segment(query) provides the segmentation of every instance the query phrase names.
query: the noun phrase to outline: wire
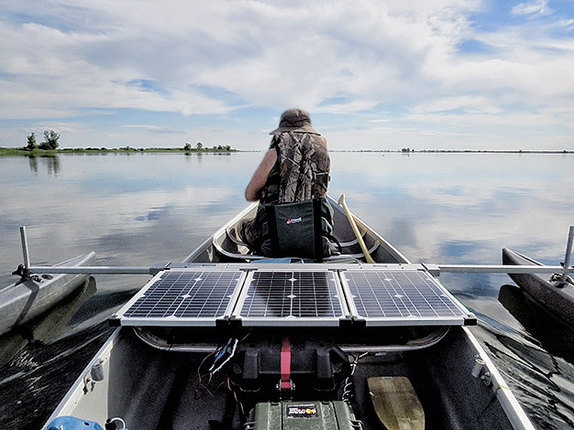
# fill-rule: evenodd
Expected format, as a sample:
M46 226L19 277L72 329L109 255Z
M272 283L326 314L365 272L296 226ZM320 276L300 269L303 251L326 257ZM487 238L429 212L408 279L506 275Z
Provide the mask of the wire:
M207 384L203 384L203 377L201 373L201 369L204 364L209 357L212 356L218 352L217 350L205 356L199 365L197 369L197 387L194 394L194 398L197 400L203 397L207 393L213 395L209 389L209 384L212 378L212 372L208 373L209 377Z
M238 343L238 339L230 339L226 345L219 351L211 367L210 366L210 371L214 374L223 368L231 359L235 354ZM219 366L215 368L216 363L220 358L224 357L227 352L229 354L225 359ZM230 346L231 343L231 347Z
M353 379L355 372L360 360L370 353L366 352L358 356L351 356L353 360L350 365L351 371L349 376L345 379L343 387L343 392L341 397L343 401L350 405L350 403L354 396L354 384Z
M229 390L233 395L236 402L239 406L240 408L240 412L244 419L247 419L247 415L246 415L244 407L240 400L238 398L237 393L236 393L231 386L231 381L229 377L227 379L227 386Z

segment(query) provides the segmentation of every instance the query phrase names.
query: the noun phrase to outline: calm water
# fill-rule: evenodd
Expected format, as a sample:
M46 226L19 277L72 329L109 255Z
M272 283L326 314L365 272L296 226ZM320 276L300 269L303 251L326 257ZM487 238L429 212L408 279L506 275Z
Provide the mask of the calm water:
M145 266L180 260L244 206L243 190L262 153L241 153L224 155L202 154L65 155L54 158L0 158L0 287L14 279L10 274L22 260L18 226L27 224L31 258L34 264L54 263L93 249L97 254L97 264ZM568 226L574 223L574 175L571 155L495 154L429 154L333 153L330 191L335 197L345 192L350 208L415 262L500 264L501 247L509 247L550 264L558 264L563 257ZM574 333L525 301L506 275L442 275L441 282L481 319L474 331L539 429L574 428ZM106 320L148 277L126 276L101 276L51 314L11 335L0 337L0 428L5 429L38 428L110 332Z

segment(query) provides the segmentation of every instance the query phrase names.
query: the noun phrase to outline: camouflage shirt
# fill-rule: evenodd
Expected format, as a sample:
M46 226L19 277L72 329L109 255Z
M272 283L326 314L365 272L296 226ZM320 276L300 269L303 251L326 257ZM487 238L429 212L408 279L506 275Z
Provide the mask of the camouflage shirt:
M261 204L300 202L315 197L322 197L326 195L329 180L330 162L326 139L318 134L294 132L286 132L274 135L270 147L277 150L277 160L269 175L262 192Z

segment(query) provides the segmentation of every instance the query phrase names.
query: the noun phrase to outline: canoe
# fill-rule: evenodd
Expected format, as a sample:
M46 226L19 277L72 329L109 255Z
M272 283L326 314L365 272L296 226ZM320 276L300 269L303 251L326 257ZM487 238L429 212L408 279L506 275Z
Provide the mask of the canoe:
M23 324L47 311L73 292L87 280L90 275L80 274L45 274L37 275L31 274L28 278L24 278L0 290L0 335L7 333L15 327ZM94 260L95 253L91 252L57 264L55 266L72 267L88 265Z
M568 282L563 284L561 287L557 287L555 282L547 274L546 276L535 274L509 274L512 280L532 298L537 303L548 311L568 324L574 327L574 285ZM529 257L505 248L502 252L502 260L504 265L538 265L542 266L543 264Z
M141 429L171 428L238 429L322 428L377 429L384 425L389 429L533 429L531 422L487 354L467 326L476 324L476 318L421 265L412 263L380 235L354 216L361 237L375 263L366 263L362 249L343 209L331 198L335 213L335 236L341 244L341 253L319 263L289 259L266 259L249 253L235 233L238 221L254 215L257 206L250 205L181 262L158 273L109 320L119 326L81 374L43 427L69 429L78 421L85 428L97 428L107 421L118 428Z

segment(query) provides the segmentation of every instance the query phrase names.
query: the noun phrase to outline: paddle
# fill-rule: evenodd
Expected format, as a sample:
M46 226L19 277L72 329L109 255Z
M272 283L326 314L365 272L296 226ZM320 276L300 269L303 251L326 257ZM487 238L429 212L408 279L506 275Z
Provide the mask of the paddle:
M345 196L343 193L339 198L338 202L344 209L350 225L357 239L363 253L367 262L372 264L376 263L370 254L365 244L358 228L355 221L354 217L349 210L345 200Z

